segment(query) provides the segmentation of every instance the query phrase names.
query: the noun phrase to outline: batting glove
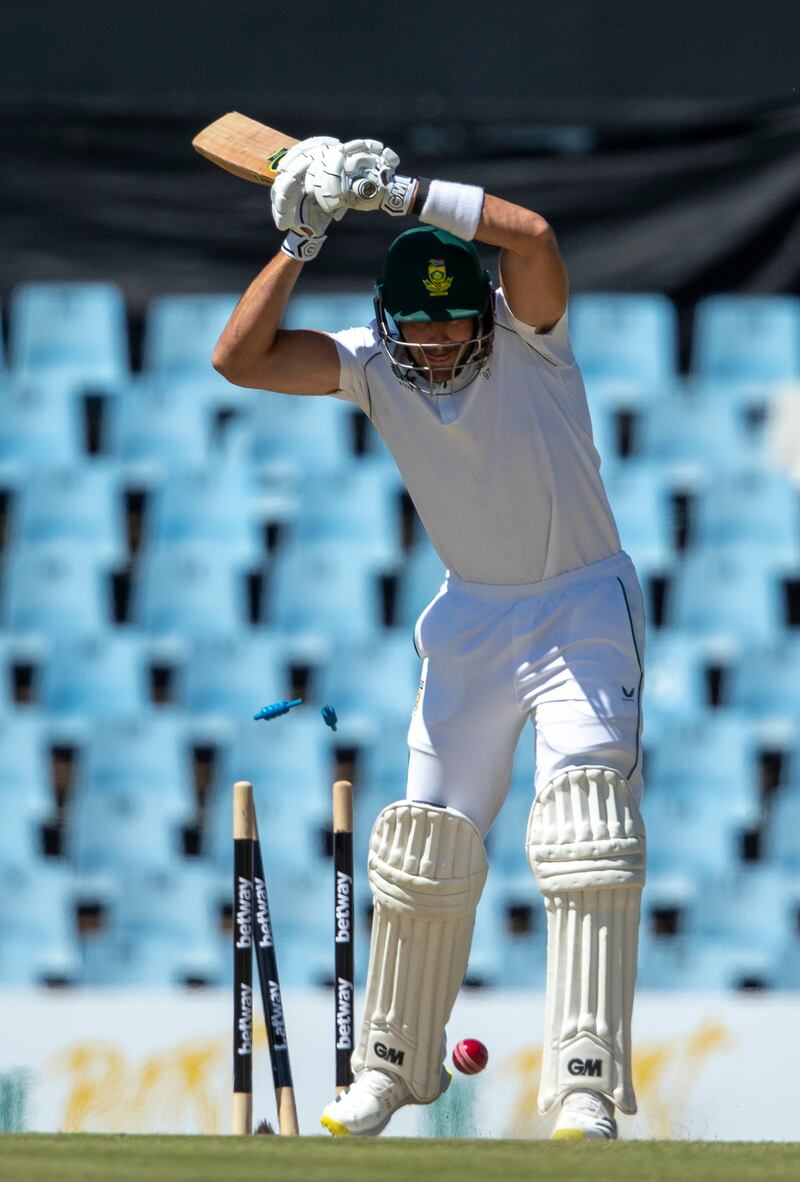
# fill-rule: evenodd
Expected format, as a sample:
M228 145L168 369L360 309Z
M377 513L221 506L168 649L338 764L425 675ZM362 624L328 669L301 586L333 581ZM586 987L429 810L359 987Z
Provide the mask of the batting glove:
M346 211L345 207L332 213L323 211L312 194L306 193L304 182L307 170L326 147L340 142L330 137L314 137L298 144L287 153L280 162L271 192L271 205L273 220L279 230L288 231L281 248L284 253L301 261L313 259L319 252L327 236L326 232L332 218L339 221Z

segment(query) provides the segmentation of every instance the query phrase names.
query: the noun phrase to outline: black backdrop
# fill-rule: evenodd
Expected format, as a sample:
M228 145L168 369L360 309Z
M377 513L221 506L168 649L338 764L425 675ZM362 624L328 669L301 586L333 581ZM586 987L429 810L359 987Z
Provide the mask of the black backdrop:
M513 119L487 119L479 102L447 118L438 109L363 113L356 103L322 119L295 102L282 108L247 100L246 112L300 135L323 131L341 135L372 134L396 147L407 170L479 183L500 195L539 209L554 225L570 271L573 290L654 290L667 292L686 313L702 294L720 291L795 291L800 289L800 103L571 103L515 107ZM214 168L190 150L192 133L224 109L245 104L239 99L175 100L169 105L110 98L0 99L0 300L5 306L10 289L21 280L108 278L121 284L135 316L153 294L168 291L240 290L278 244L264 192ZM350 215L334 228L322 256L308 270L309 285L370 283L387 243L402 225L380 215Z

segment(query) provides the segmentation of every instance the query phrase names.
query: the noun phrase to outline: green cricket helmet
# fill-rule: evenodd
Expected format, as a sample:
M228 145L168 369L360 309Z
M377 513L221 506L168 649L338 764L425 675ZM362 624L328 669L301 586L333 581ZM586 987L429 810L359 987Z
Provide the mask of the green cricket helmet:
M491 277L483 267L475 245L440 229L422 225L406 231L392 242L386 254L382 279L376 283L375 310L380 341L397 378L430 395L453 393L464 388L485 368L492 349L494 329L493 292ZM415 344L404 339L399 324L441 323L472 318L474 325L473 335L461 344L445 381L435 381L434 373L441 373L441 367L434 368L427 359L426 349L439 349L443 343Z

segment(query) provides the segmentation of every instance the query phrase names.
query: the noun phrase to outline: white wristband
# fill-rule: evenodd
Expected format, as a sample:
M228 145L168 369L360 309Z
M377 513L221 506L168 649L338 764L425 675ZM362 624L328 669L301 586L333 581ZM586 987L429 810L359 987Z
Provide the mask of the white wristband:
M460 238L467 240L473 239L479 224L483 206L484 191L481 187L440 180L431 180L427 196L419 214L420 220L447 231Z

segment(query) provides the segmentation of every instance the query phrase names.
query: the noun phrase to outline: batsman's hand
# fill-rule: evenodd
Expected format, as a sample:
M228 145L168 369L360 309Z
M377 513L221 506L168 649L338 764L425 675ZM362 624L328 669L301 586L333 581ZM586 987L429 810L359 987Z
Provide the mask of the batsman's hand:
M340 220L347 211L345 206L331 213L323 210L310 192L306 192L305 181L307 171L325 148L340 143L332 137L313 137L298 144L285 155L278 166L276 178L270 194L272 216L277 228L288 233L282 245L283 252L303 262L316 257L325 241L330 220Z
M335 216L340 209L355 209L361 211L381 211L395 215L405 214L411 206L416 189L416 181L412 178L398 177L395 171L400 159L395 152L377 140L359 139L344 144L338 143L325 145L305 172L305 192L313 193L320 207ZM365 186L364 181L373 182Z

